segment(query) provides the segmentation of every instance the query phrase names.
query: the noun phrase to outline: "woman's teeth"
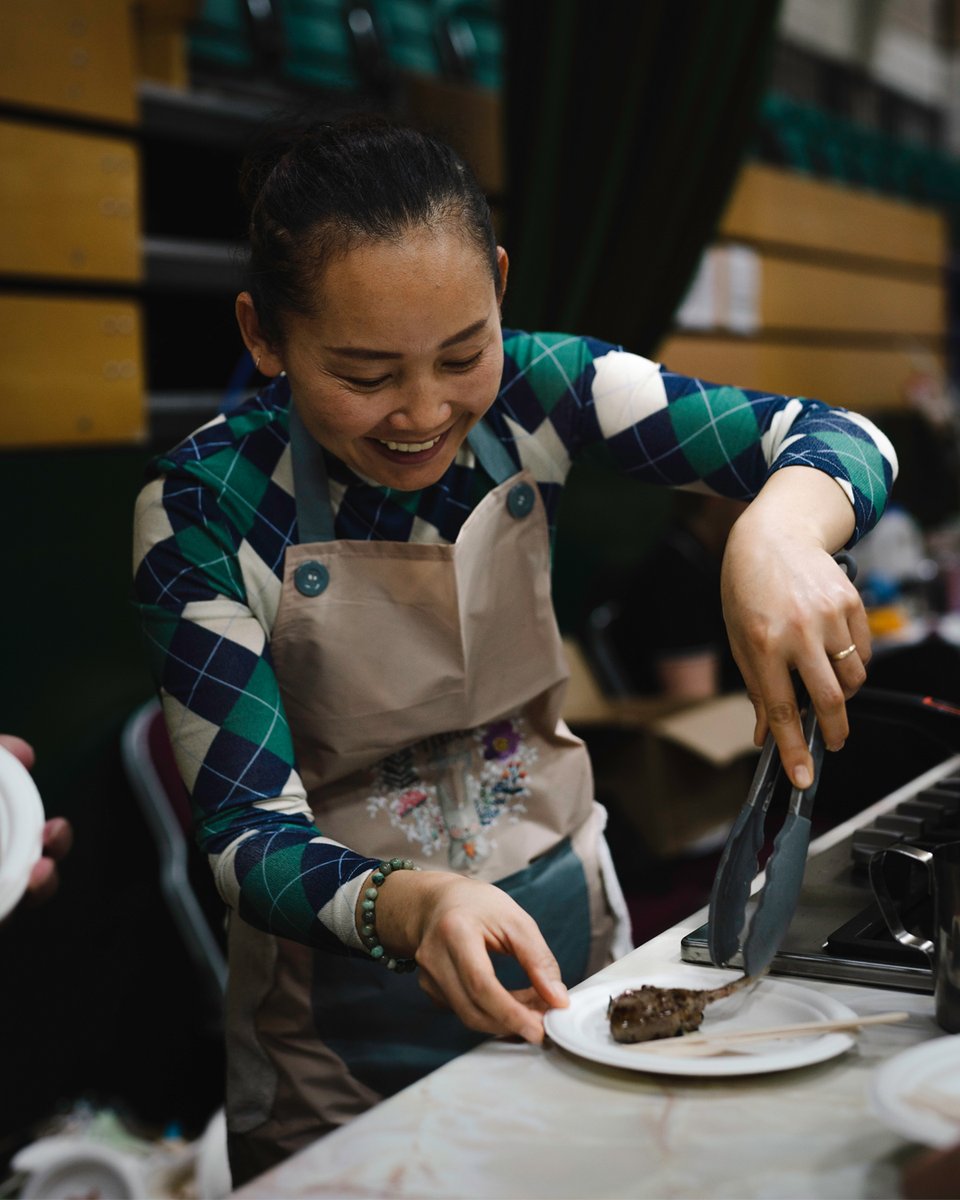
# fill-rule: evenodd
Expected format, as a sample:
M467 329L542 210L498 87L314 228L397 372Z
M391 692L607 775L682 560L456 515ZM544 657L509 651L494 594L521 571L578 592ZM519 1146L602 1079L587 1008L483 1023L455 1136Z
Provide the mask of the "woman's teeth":
M412 453L421 452L429 449L436 445L440 440L440 436L429 441L421 443L401 443L379 439L380 443L384 445L391 450L406 453Z

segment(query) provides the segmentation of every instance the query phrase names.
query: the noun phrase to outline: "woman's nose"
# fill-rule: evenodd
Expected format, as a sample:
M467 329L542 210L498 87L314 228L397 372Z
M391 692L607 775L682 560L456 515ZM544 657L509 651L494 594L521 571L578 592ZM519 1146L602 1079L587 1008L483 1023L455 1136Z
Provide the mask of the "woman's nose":
M400 396L400 403L390 416L391 424L398 430L431 433L438 429L450 416L451 408L445 396L442 382L432 381L410 382Z

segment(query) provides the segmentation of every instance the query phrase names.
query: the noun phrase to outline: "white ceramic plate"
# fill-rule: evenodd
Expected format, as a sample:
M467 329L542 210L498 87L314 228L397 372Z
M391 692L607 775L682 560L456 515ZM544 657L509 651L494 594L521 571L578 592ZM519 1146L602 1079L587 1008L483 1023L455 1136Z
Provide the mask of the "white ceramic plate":
M568 1009L552 1009L545 1016L546 1033L556 1044L576 1055L607 1065L660 1074L699 1076L730 1076L780 1071L816 1063L843 1053L853 1045L853 1038L845 1032L748 1042L735 1052L704 1058L673 1058L651 1051L646 1043L622 1044L612 1038L606 1013L609 999L627 989L647 985L688 988L714 988L739 977L736 972L690 967L628 979L618 979L572 992ZM707 1034L759 1029L822 1020L856 1020L856 1015L849 1007L819 992L790 983L765 978L751 987L708 1005L699 1033Z
M932 1147L947 1147L960 1140L960 1122L940 1115L923 1104L918 1095L931 1091L949 1096L960 1106L960 1036L952 1035L937 1038L913 1047L893 1057L876 1070L871 1079L869 1094L872 1110L885 1124L908 1139Z
M41 856L44 819L44 810L39 793L28 771L12 753L0 746L0 919L6 916L20 900L26 889L31 870Z

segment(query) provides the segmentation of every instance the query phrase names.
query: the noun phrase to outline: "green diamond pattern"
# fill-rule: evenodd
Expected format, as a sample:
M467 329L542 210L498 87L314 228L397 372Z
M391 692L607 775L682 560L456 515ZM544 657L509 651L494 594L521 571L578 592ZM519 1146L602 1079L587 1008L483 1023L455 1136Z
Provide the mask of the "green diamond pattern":
M679 446L692 469L701 477L705 477L724 467L758 439L758 426L752 410L737 388L716 388L688 394L679 398L670 406L669 413Z
M257 869L251 871L243 881L244 902L253 906L258 913L271 913L273 932L282 934L283 926L287 922L294 936L302 939L304 930L309 929L316 919L316 914L303 888L300 878L305 845L294 845L266 854Z
M282 710L274 672L262 657L257 663L247 683L245 692L239 695L229 714L223 722L225 729L269 751L284 761L294 762L294 754L289 728ZM271 717L271 709L276 713L275 717Z

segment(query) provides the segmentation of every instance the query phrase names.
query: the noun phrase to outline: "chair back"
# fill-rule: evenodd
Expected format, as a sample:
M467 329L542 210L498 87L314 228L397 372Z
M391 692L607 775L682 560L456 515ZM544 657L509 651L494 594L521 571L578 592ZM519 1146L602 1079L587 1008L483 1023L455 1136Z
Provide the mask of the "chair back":
M223 932L205 911L190 873L192 846L192 820L189 799L175 762L160 704L152 699L140 707L128 719L121 734L121 753L125 771L156 845L159 858L161 891L178 931L203 983L212 1012L222 1022L222 1006L227 974Z

